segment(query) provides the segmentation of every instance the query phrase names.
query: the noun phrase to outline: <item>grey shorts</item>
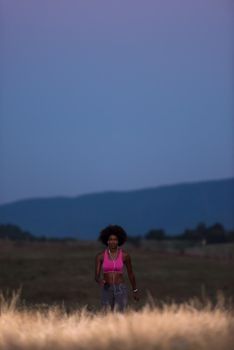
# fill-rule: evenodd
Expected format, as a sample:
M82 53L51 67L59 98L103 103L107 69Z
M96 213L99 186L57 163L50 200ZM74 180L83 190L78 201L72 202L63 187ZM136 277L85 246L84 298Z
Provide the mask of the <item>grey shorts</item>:
M118 311L122 312L126 309L128 301L128 288L125 283L115 284L108 284L106 283L101 289L101 303L102 309L103 309L107 311Z

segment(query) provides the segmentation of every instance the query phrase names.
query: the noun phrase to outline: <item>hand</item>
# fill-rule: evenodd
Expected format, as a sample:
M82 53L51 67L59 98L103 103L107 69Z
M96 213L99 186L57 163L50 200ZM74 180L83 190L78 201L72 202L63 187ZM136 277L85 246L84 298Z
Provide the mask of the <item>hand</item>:
M134 300L138 301L140 298L139 297L138 290L137 292L133 292L133 296Z
M107 282L104 280L100 280L99 283L100 287L104 287L102 286Z

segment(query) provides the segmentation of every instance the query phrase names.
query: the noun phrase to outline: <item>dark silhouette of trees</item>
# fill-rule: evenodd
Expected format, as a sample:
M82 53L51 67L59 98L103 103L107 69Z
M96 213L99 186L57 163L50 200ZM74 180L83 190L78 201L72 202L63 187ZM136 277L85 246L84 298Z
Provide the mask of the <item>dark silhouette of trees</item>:
M145 239L160 240L184 240L194 242L194 243L199 242L203 244L212 244L219 243L234 242L234 231L226 231L223 225L219 223L216 223L208 227L203 223L199 223L195 229L187 229L181 234L176 235L172 236L166 234L164 230L160 229L152 229L146 233L144 237Z
M234 230L228 232L221 223L216 223L208 227L205 223L200 222L195 229L186 228L182 234L173 235L167 235L163 229L151 229L143 236L139 235L133 236L128 236L128 242L132 244L136 247L141 246L142 239L151 240L161 241L166 240L171 240L188 241L192 244L200 243L204 244L226 243L230 242L234 242ZM77 241L77 239L69 236L63 237L47 237L43 235L39 236L35 236L29 232L22 230L19 226L11 224L0 224L0 239L7 239L21 241L33 241L48 242L46 241L56 242Z
M224 228L221 224L217 223L207 229L205 234L205 238L208 244L209 243L224 243L228 241L228 235Z
M145 238L146 239L163 240L166 238L166 235L164 230L162 229L152 229L146 233Z
M135 247L139 247L141 244L142 236L138 235L136 236L128 236L127 241L128 242L135 246Z
M29 240L31 241L35 239L35 237L30 233L26 231L24 231L19 227L17 225L7 224L5 225L0 225L0 239L22 240Z
M49 242L47 241L53 242L57 242L64 241L62 242L71 241L76 241L77 239L70 237L69 236L60 238L56 237L47 237L43 235L39 236L35 236L32 234L26 231L22 230L19 226L10 224L0 224L0 239L7 239L17 241L30 241Z

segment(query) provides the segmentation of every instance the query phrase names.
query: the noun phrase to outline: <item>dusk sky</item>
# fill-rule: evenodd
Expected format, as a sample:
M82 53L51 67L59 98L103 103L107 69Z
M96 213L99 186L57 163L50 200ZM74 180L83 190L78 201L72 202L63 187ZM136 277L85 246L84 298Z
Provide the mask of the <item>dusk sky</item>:
M177 183L234 177L233 150L233 124L232 29L231 0L132 0L117 1L59 0L1 0L0 7L0 204L26 198L66 195L70 196L110 190L130 190Z

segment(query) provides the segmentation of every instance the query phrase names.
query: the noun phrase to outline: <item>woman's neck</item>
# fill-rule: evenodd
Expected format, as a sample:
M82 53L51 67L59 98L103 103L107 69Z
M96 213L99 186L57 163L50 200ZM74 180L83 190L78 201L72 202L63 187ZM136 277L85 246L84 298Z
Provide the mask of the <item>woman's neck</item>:
M118 247L114 248L109 248L111 247L108 248L110 252L114 253L118 251Z

